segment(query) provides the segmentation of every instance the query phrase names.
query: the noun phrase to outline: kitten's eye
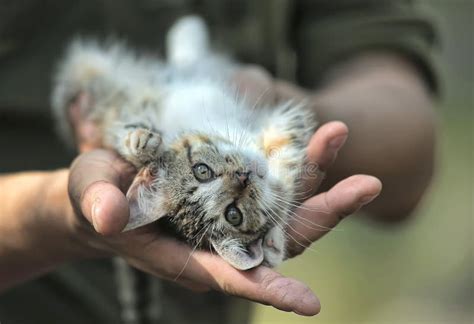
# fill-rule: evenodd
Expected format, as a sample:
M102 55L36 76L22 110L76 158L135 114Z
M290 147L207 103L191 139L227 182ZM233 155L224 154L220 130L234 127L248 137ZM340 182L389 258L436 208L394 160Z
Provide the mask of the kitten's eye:
M214 174L212 170L207 165L203 163L200 163L193 166L193 172L196 179L201 182L205 182L213 178Z
M225 213L225 217L228 222L232 225L234 226L238 226L242 223L243 219L242 213L241 212L238 208L233 205L229 205L226 210Z

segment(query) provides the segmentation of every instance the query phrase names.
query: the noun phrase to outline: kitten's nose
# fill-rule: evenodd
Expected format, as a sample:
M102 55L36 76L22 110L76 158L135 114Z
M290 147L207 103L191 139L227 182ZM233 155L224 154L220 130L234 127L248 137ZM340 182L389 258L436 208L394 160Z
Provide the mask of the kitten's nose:
M244 172L236 171L235 174L236 177L242 187L246 187L248 184L249 180L249 176L251 172Z

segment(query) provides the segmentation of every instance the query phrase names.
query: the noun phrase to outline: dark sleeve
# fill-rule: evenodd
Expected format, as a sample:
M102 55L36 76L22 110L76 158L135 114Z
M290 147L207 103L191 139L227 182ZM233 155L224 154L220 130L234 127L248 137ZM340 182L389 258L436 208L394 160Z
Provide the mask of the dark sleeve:
M412 1L404 0L375 0L327 1L300 0L295 9L293 38L291 41L295 49L297 58L297 77L299 82L306 87L314 87L321 83L327 71L335 64L360 52L368 50L388 50L400 53L412 61L419 70L421 75L434 93L438 93L438 85L431 57L431 50L438 40L433 23L417 11Z

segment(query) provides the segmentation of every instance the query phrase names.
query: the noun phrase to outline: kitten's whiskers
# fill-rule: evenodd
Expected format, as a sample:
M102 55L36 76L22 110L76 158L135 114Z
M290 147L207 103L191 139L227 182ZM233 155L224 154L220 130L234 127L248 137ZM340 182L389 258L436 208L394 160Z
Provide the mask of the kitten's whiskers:
M310 246L313 242L309 239L303 234L298 231L274 211L272 207L260 197L257 198L262 204L264 208L263 209L264 213L270 218L275 225L282 230L285 237L291 239L297 244L301 246L306 249L308 249L312 251L319 252L315 250L310 248ZM280 223L282 223L304 239L310 244L308 245L306 245L297 240L296 238L286 231ZM280 222L276 221L280 219Z

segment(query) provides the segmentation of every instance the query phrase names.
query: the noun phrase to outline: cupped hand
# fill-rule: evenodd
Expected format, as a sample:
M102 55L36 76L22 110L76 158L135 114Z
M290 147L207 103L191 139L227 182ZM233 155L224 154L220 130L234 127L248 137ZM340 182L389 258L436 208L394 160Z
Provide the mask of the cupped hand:
M75 231L93 255L119 255L132 265L153 275L169 280L174 280L187 287L197 290L215 289L227 293L272 306L285 311L292 311L304 315L313 315L319 312L319 301L306 285L293 279L283 277L269 268L261 267L248 271L238 271L216 255L203 251L193 251L189 246L163 233L153 224L131 231L123 233L121 231L128 221L129 214L127 201L123 192L133 175L133 169L113 152L102 150L93 150L79 156L74 162L70 171L69 194L77 216Z
M121 233L128 220L129 214L128 205L124 193L134 174L134 168L111 151L94 150L78 156L70 169L69 194L77 215L76 231L83 241L93 253L107 253L121 256L132 265L155 276L170 280L174 280L192 289L201 290L213 289L275 307L279 309L309 316L319 313L320 307L319 301L307 286L296 280L284 277L273 270L262 266L248 271L240 271L233 268L219 257L203 250L193 252L189 246L160 232L154 224L129 232ZM367 176L354 176L339 183L330 190L309 199L303 205L311 208L300 207L296 212L305 218L329 228L335 226L343 216L350 214L375 197L380 190L380 183L375 178ZM310 154L323 167L328 166L335 157L338 147L331 145L335 141L340 144L339 136L345 136L347 130L343 124L337 122L323 125L312 138ZM291 235L297 239L299 234L316 241L324 232L306 227L298 228L302 223L296 222L289 231L295 231ZM289 251L291 256L302 252L302 246L290 242Z
M317 314L320 310L319 300L306 285L294 279L285 277L273 270L263 266L247 271L236 270L218 256L205 251L194 251L187 245L161 232L155 225L151 224L133 231L121 233L129 218L128 202L124 194L137 171L113 152L98 149L81 154L74 162L70 170L69 193L76 215L75 232L92 254L119 255L132 265L153 275L169 280L173 280L187 287L198 291L212 289L251 300L283 310L309 316ZM309 198L295 211L296 215L288 227L288 236L294 238L288 242L288 257L293 257L303 252L310 243L317 240L347 216L372 200L379 194L381 187L380 181L374 177L363 175L355 175L338 183L328 191ZM348 128L342 122L330 122L320 127L311 139L308 149L308 161L317 166L317 177L311 185L316 187L334 160L348 135ZM237 75L235 81L241 90L246 92L252 99L252 93L261 93L253 99L259 101L266 100L270 102L287 98L303 98L305 93L292 86L272 81L268 76L257 69L248 69ZM307 226L308 223L320 225L317 227Z

